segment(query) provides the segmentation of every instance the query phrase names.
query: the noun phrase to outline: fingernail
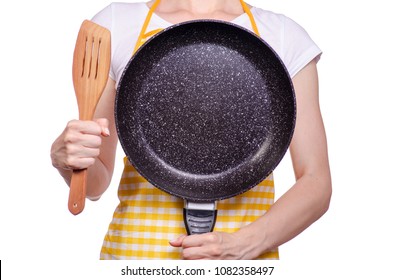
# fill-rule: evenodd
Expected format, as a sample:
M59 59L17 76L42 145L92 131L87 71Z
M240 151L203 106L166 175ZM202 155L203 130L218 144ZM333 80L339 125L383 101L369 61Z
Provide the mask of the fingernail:
M169 242L173 243L177 241L179 239L177 238L174 239Z
M108 128L104 127L106 128L103 128L103 132L104 136L110 136L110 132Z

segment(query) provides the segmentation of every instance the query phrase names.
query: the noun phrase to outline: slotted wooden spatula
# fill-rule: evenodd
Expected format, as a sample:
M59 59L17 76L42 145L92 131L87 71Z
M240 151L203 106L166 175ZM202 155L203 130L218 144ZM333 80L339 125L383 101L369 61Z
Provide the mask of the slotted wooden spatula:
M111 54L110 31L86 19L82 24L79 31L75 47L73 61L73 68L72 70L74 87L77 99L80 120L92 120L97 105L107 82L109 73ZM68 205L69 210L72 214L77 215L83 211L85 203L87 176L87 169L73 171L70 189Z

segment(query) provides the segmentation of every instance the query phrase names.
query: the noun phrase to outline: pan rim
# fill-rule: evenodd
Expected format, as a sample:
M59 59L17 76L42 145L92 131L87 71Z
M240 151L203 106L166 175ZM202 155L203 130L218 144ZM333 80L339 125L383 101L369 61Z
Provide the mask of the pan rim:
M140 174L149 182L154 186L163 191L175 196L192 201L199 202L208 202L225 199L239 195L253 188L260 182L266 179L271 174L281 161L285 155L290 145L294 131L296 122L296 100L293 85L287 69L278 54L265 41L255 34L243 27L232 23L219 20L211 20L205 19L203 20L195 20L184 22L170 26L151 37L146 43L139 48L131 58L124 69L124 70L119 81L119 85L116 92L115 105L115 116L116 128L121 145L129 161ZM172 188L163 187L160 182L159 182L147 174L144 169L140 167L136 160L129 153L126 148L126 144L122 134L118 116L119 98L123 80L126 75L128 69L135 59L143 50L147 46L158 37L170 30L189 25L200 24L200 23L207 24L220 24L239 29L246 32L259 40L270 50L282 67L288 79L290 90L291 88L293 107L293 114L290 132L289 133L288 140L281 152L277 157L276 163L269 168L269 172L265 172L266 174L259 176L260 180L257 182L230 194L224 195L218 195L213 197L207 198L195 196L191 196L180 194ZM216 174L205 175L210 178ZM191 178L196 176L191 174Z

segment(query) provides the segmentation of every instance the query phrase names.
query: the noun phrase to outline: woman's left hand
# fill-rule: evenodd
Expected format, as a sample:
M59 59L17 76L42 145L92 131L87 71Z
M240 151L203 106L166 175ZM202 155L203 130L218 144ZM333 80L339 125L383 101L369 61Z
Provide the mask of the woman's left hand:
M174 240L169 242L171 246L184 248L182 254L184 259L190 260L205 259L218 259L222 260L227 259L247 259L247 247L241 241L235 233L213 232L191 235L187 236L183 235Z

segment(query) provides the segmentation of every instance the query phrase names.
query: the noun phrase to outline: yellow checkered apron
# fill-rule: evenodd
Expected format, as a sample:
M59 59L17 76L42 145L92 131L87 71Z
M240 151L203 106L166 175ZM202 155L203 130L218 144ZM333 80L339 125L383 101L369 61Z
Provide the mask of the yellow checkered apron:
M100 255L100 259L181 259L181 248L173 247L169 244L170 240L176 239L179 235L186 234L183 218L183 212L184 200L166 193L153 186L135 170L128 160L124 157L124 168L118 191L118 195L120 202L115 211L107 233L104 240ZM214 230L231 233L248 224L265 214L274 201L274 186L273 175L271 175L255 187L240 195L217 202L217 218ZM151 8L143 26L136 45L136 49L150 36L160 30L156 30L146 33L146 28L152 14L159 1L156 1ZM259 259L278 259L278 249L260 255ZM255 33L259 34L251 13L242 0L241 2L245 11L249 16Z
M118 192L120 202L114 214L103 244L101 252L101 259L181 259L181 248L176 248L169 245L169 240L173 240L182 234L186 234L185 226L183 220L183 209L184 203L183 199L170 195L153 186L145 180L125 158L125 165ZM218 201L217 206L218 212L214 231L233 232L254 221L265 213L274 201L274 185L273 178L271 174L268 178L252 189L240 195L224 200ZM260 256L261 259L278 259L278 251L274 250Z

